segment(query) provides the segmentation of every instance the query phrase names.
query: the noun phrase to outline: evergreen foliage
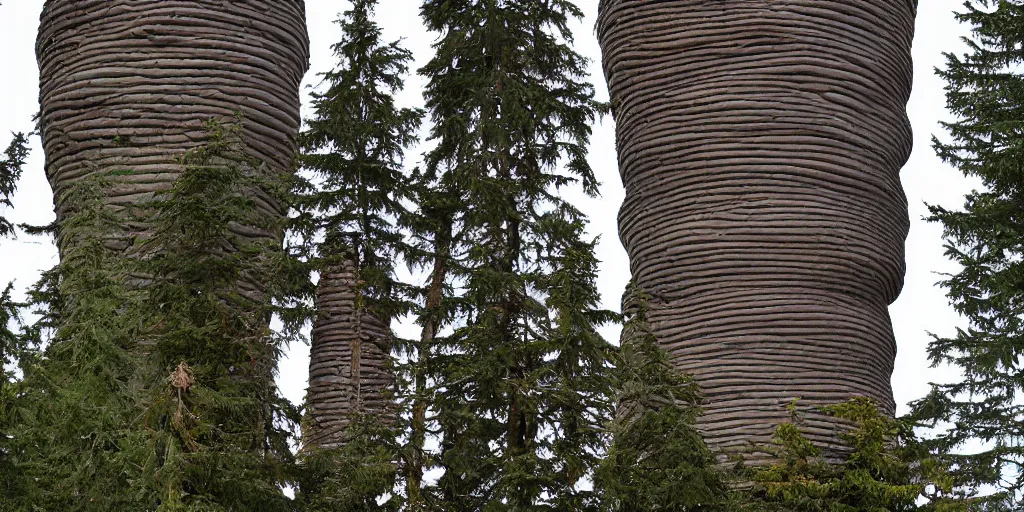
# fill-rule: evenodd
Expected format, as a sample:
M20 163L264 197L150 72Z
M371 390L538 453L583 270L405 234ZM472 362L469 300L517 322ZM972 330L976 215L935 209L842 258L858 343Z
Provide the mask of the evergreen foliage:
M411 54L396 42L382 44L380 29L372 19L377 0L354 0L352 8L338 21L344 38L332 47L338 60L337 68L322 75L327 90L313 94L313 113L300 137L302 167L314 175L315 182L306 181L301 188L298 205L305 221L298 224L296 231L315 247L309 248L320 268L341 258L354 257L358 263L359 279L365 283L360 291L365 307L383 318L392 318L409 310L406 286L395 278L396 261L409 250L399 226L409 218L408 203L412 196L414 184L403 170L404 150L417 140L416 135L423 113L419 109L398 108L393 95L402 89Z
M594 243L585 239L585 216L560 196L561 188L579 183L587 194L596 195L598 185L585 158L591 123L604 107L593 99L593 87L584 80L586 60L573 50L568 20L582 16L578 8L567 0L454 2L427 0L420 10L429 29L440 34L434 58L419 72L429 79L425 94L433 125L431 136L438 146L426 156L426 176L435 179L434 187L459 205L451 214L451 259L447 268L452 288L460 292L457 302L449 301L451 334L434 339L429 364L436 387L431 406L440 437L439 465L445 470L434 492L438 510L585 510L596 505L596 495L579 484L591 477L607 441L605 426L611 412L612 346L597 333L596 326L614 320L616 315L598 308Z
M606 458L602 461L596 483L601 491L606 510L620 512L671 511L681 512L728 511L728 490L724 482L724 476L695 426L700 410L700 395L695 383L674 369L667 353L660 348L647 320L648 300L645 294L631 283L623 298L624 324L616 383L618 408L612 430L614 439Z
M437 342L440 330L449 323L460 304L449 277L458 264L452 257L452 249L457 245L458 235L454 228L454 219L461 206L457 197L445 189L440 181L417 173L416 178L418 183L416 199L419 209L411 219L410 230L414 250L410 252L410 264L428 271L427 281L419 296L419 305L416 310L416 319L421 328L418 340L409 340L398 347L404 361L397 367L402 378L399 399L402 410L408 413L407 441L403 447L404 473L408 512L422 512L443 505L433 486L426 489L424 479L427 472L439 468L436 454L426 448L428 438L436 439L439 429L433 409L439 384L443 384L435 363L443 353L441 344Z
M15 370L20 363L25 362L25 347L22 338L16 330L20 320L19 306L12 298L13 284L8 284L0 293L0 510L3 510L5 497L19 494L18 483L21 479L16 476L19 472L12 459L10 436L9 431L17 421L15 413L18 395ZM13 235L13 224L3 216L3 209L13 206L11 201L28 155L27 139L24 134L17 133L13 138L0 161L0 243L7 237Z
M947 105L957 121L943 124L950 136L948 143L932 139L938 155L967 176L981 179L983 188L968 195L962 211L930 206L931 220L944 226L947 256L963 268L943 281L954 309L969 321L969 327L948 336L935 336L928 349L932 365L949 364L963 372L960 381L935 386L929 395L913 404L915 418L939 428L927 445L948 460L965 494L998 489L987 501L990 507L1021 508L1024 489L1024 446L1019 442L1024 432L1024 407L1019 400L1024 389L1024 372L1020 359L1024 349L1024 263L1024 223L1020 214L1024 198L1021 122L1024 117L1024 78L1018 68L1024 61L1024 5L1017 1L969 0L956 18L972 27L972 36L965 38L969 50L964 55L946 54L946 68L937 73L947 82Z
M369 512L374 511L385 512L403 510L404 498L395 491L400 474L397 456L401 449L393 426L373 416L360 415L353 418L346 432L347 442L335 449L309 451L304 457L305 471L301 497L304 511L313 512Z
M356 0L339 21L343 39L332 47L338 62L335 70L322 74L325 90L313 94L313 113L300 137L302 167L313 176L300 185L297 204L300 214L295 232L306 242L302 252L313 270L322 272L349 259L355 261L358 315L371 314L385 324L413 309L417 289L396 278L396 267L415 250L401 229L411 222L416 183L403 169L404 150L414 143L423 114L422 110L397 107L394 96L401 89L412 55L396 42L382 43L380 27L372 20L377 0ZM378 510L377 499L392 493L380 510L399 508L403 496L394 494L403 457L397 440L407 416L396 414L388 418L359 415L351 421L345 445L336 450L305 446L307 473L301 495L313 510ZM390 370L399 371L393 363Z
M13 206L11 199L15 191L29 153L27 137L22 133L16 133L9 145L4 152L4 156L0 163L0 208L5 207L9 208ZM14 232L14 225L4 217L0 215L0 238L11 236Z
M404 151L413 144L425 111L395 105L412 57L398 42L385 43L373 17L378 0L355 0L339 22L343 39L332 47L339 62L313 97L313 114L299 138L304 181L281 183L248 155L238 127L211 122L209 143L183 155L181 175L172 188L126 212L108 205L105 177L84 178L68 190L56 235L61 241L61 262L31 290L29 305L14 303L10 284L0 294L0 511L380 511L835 512L1017 510L1024 494L1024 410L1017 397L1024 391L1022 303L1021 150L1017 135L1024 88L1015 67L1024 59L1024 5L1010 0L968 0L960 19L975 28L968 56L947 55L948 102L959 121L947 124L953 142L934 142L941 157L986 185L968 197L963 212L931 207L932 219L945 225L948 255L964 268L944 282L954 305L972 326L930 344L931 361L963 369L964 381L940 386L914 405L913 421L946 428L927 440L916 439L912 423L886 417L866 398L825 409L851 428L842 437L850 456L838 466L801 434L800 417L777 428L774 465L745 469L738 479L751 487L732 488L697 430L701 396L695 383L674 369L649 326L647 296L631 285L623 299L626 322L619 351L596 331L619 316L598 307L596 241L586 235L586 216L562 195L570 186L596 197L598 184L585 156L593 121L605 111L585 77L587 61L575 51L568 23L582 14L571 0L424 0L420 14L438 36L435 57L419 72L429 80L425 94L435 143L422 170L404 172ZM412 312L423 330L417 340L396 340L394 411L353 416L339 448L304 447L299 462L291 451L300 413L280 396L274 382L279 356L310 313L299 306L311 296L311 274L351 260L357 264L357 311L388 322ZM0 209L7 208L28 155L27 138L18 133L0 161ZM285 189L292 191L298 249L290 255L281 246L285 225L259 205L285 206ZM428 273L423 287L401 281L398 271L401 263ZM0 214L0 241L14 234L14 225ZM274 317L286 320L284 334L269 328ZM991 485L1000 491L990 497L970 498ZM965 453L965 443L984 442L981 452ZM290 484L299 487L294 502L281 489Z
M274 222L257 212L252 199L254 188L270 195L277 186L257 180L258 163L244 156L237 128L211 124L211 142L186 154L181 175L172 188L144 205L151 230L137 240L124 240L130 212L116 211L104 199L108 182L102 177L85 179L71 188L57 234L64 239L61 263L44 277L31 295L41 319L26 330L26 337L46 348L36 363L26 366L13 444L24 486L10 509L88 511L135 510L177 511L290 510L294 507L279 487L294 479L289 440L298 415L277 394L273 379L282 339L269 331L269 319L276 310L270 299L282 293L290 276ZM111 249L129 245L130 252Z
M0 439L3 439L4 412L10 402L8 386L14 378L10 371L18 360L17 356L20 351L20 338L13 329L15 324L19 319L19 311L11 297L12 285L7 285L0 294ZM14 225L3 216L3 209L13 207L11 199L14 194L28 154L28 141L24 134L17 133L13 138L0 161L0 241L14 234ZM3 457L3 449L0 447L0 457Z
M20 338L13 329L13 325L20 320L18 308L11 296L13 286L9 285L0 293L0 510L6 510L8 497L24 494L18 474L22 472L14 460L11 429L18 421L15 413L18 400L18 394L13 367L19 360Z
M289 265L280 246L281 223L255 206L256 191L273 198L280 184L261 180L261 164L246 155L239 127L210 123L210 142L185 154L183 171L170 190L159 195L152 205L153 235L139 244L141 275L149 276L139 310L140 343L150 368L144 384L142 428L147 435L145 475L154 480L145 501L159 504L158 511L241 510L286 511L293 505L279 487L294 478L289 444L298 413L278 394L274 378L284 339L269 329L270 318L277 310L272 299L285 295Z
M940 460L930 455L917 438L910 423L886 417L868 398L856 398L850 401L826 407L827 412L852 427L840 437L850 451L843 465L821 459L821 449L804 437L794 408L794 422L780 425L776 431L774 453L779 462L773 465L747 469L743 478L756 484L753 489L739 496L740 510L755 512L891 512L915 511L944 512L979 510L952 492L952 478Z
M21 365L25 373L18 402L19 421L14 431L13 442L23 486L11 510L57 510L80 511L137 510L145 508L132 486L142 475L142 433L131 426L141 411L138 405L142 362L136 350L138 321L127 313L136 297L124 285L125 261L103 244L118 232L122 220L103 202L102 189L105 185L103 178L89 178L68 189L66 199L76 207L66 211L59 228L68 241L60 264L45 274L31 295L41 319L27 332L36 344L46 347L34 365Z

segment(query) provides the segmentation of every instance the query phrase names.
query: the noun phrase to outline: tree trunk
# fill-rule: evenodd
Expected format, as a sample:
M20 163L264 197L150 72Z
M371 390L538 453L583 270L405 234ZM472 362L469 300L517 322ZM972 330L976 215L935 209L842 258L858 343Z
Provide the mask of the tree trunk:
M427 413L430 404L427 392L428 382L427 369L433 344L442 323L440 309L444 302L444 285L448 275L448 262L451 256L452 230L450 221L441 223L445 227L440 227L435 233L433 249L435 253L423 313L420 317L421 331L413 371L413 380L415 388L410 429L408 456L406 467L406 484L408 500L408 507L411 512L419 512L426 509L426 502L422 488L426 463Z
M392 412L384 392L394 379L387 367L391 338L389 322L376 317L362 305L358 303L360 294L356 261L349 259L334 269L323 274L318 285L316 310L318 315L313 327L310 360L308 400L310 422L304 435L307 446L335 449L345 443L345 431L355 414L362 414L387 420Z
M179 157L188 150L204 143L209 136L203 124L211 119L230 119L239 111L244 117L243 134L249 155L264 163L267 177L290 172L296 151L295 139L299 125L299 85L308 65L309 51L303 0L256 0L238 3L213 0L47 0L43 9L36 49L40 67L41 130L46 157L46 173L53 189L58 219L58 246L63 249L72 235L60 231L60 221L69 207L61 198L73 183L84 178L119 171L105 192L109 202L118 207L138 205L171 185L180 172ZM282 206L262 192L253 193L259 207L274 215L284 216ZM147 230L145 220L125 231L123 249Z
M711 449L763 460L765 454L753 445L769 443L776 425L789 419L787 407L797 398L806 414L805 433L832 458L842 453L835 437L839 424L810 408L863 395L874 399L888 415L895 411L890 381L896 349L887 306L899 296L905 271L904 244L910 222L898 172L909 156L913 139L905 107L912 85L911 45L916 9L913 0L601 0L598 30L617 128L619 162L627 196L620 213L620 235L629 254L634 280L651 298L650 322L659 340L681 370L693 374L704 391L706 412L699 424Z

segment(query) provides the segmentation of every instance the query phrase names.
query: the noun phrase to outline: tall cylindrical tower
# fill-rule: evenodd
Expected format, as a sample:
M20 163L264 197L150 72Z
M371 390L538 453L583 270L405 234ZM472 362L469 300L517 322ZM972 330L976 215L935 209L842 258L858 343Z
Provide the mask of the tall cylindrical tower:
M393 420L393 412L386 391L394 382L393 370L388 365L392 339L389 319L380 319L368 308L361 304L365 300L359 281L356 261L348 258L322 274L317 287L317 317L313 325L310 355L307 424L303 441L309 447L336 448L346 443L346 430L358 414L384 422Z
M898 174L911 152L912 137L906 109L912 83L911 47L916 9L914 0L601 0L598 30L617 129L619 161L627 197L620 213L620 236L630 256L633 278L652 299L650 321L662 346L670 352L679 368L695 376L705 392L706 413L700 425L710 446L724 453L744 453L755 460L763 454L756 445L769 443L776 425L788 419L787 407L797 398L806 414L805 433L826 450L838 450L835 421L811 407L867 395L891 415L895 410L890 381L896 349L887 306L897 298L905 277L904 244L909 228L907 205Z

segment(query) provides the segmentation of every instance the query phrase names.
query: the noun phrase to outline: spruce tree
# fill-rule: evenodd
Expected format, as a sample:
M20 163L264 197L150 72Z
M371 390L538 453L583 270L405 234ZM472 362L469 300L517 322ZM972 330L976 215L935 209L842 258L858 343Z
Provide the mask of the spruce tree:
M460 205L451 218L454 225L449 282L460 292L451 334L435 339L430 364L436 384L433 407L440 436L439 461L444 473L436 487L437 508L447 510L581 510L596 506L596 495L581 484L592 475L606 442L605 423L610 417L612 347L595 329L616 316L598 308L594 243L585 236L585 216L561 196L563 186L580 185L586 194L597 195L597 182L585 158L591 124L602 109L585 77L586 60L573 50L568 22L582 14L570 1L494 0L459 2L427 0L421 11L429 29L439 33L435 56L420 72L429 79L425 94L433 125L431 136L438 146L426 156L426 174L437 177L437 188Z
M929 395L913 404L915 418L938 428L928 446L947 457L966 495L994 488L998 491L987 499L990 507L1021 508L1024 485L1024 447L1019 440L1024 433L1024 408L1019 400L1024 388L1024 370L1020 359L1024 351L1024 282L1021 259L1024 254L1024 221L1021 217L1024 194L1021 177L1024 172L1024 137L1020 134L1024 112L1024 79L1018 67L1024 62L1024 5L1017 1L969 0L956 18L971 26L972 34L965 39L969 49L964 55L946 54L946 68L937 72L947 82L947 106L956 121L943 124L949 135L948 143L933 138L933 145L941 159L969 177L978 178L984 186L968 195L961 211L930 205L930 220L943 224L947 255L962 268L942 281L953 308L969 322L968 328L934 337L928 349L932 365L950 364L963 374L954 383L935 385Z
M295 479L289 443L298 414L276 392L273 378L284 337L269 330L270 317L280 311L272 299L290 292L293 266L280 248L280 226L254 206L253 190L273 198L284 186L257 179L259 163L246 157L237 127L210 123L210 142L187 153L181 160L182 172L174 186L142 205L153 229L135 241L122 239L133 213L113 208L104 198L111 181L101 176L84 179L65 192L69 207L58 225L57 237L65 237L61 262L46 274L29 296L39 319L25 330L24 338L45 347L42 355L26 366L13 444L23 483L12 509L88 511L131 510L183 511L242 510L292 510L294 505L280 488ZM110 249L132 245L131 255ZM259 288L239 287L240 282L259 283ZM265 236L252 237L254 228Z
M296 231L305 242L304 254L320 277L320 292L355 297L351 319L320 323L329 315L348 315L347 311L318 311L313 334L313 357L336 374L345 362L351 365L351 381L344 390L335 375L322 386L311 373L304 452L308 471L301 495L312 510L387 510L401 506L402 495L391 494L387 503L378 506L377 499L395 490L402 457L397 440L407 416L398 411L393 390L382 389L380 382L362 381L360 354L352 347L325 347L317 337L344 338L362 344L364 339L384 362L377 372L393 374L382 379L395 381L397 369L391 354L395 347L390 322L411 310L416 289L396 278L396 267L413 250L401 229L410 222L415 183L403 169L404 151L417 140L416 135L423 113L417 109L397 107L394 96L401 89L412 55L397 42L382 43L380 27L373 21L377 0L356 0L339 21L343 39L332 47L338 60L336 69L322 75L324 90L313 94L313 113L299 139L303 149L300 161L309 178L298 191L299 224ZM339 407L338 392L346 394L344 407ZM338 354L348 350L349 361L338 360ZM335 281L333 276L344 276L346 282Z
M267 329L270 317L276 310L270 299L286 290L291 268L273 237L253 238L249 225L271 233L282 228L256 211L251 190L260 189L269 197L278 184L257 181L252 175L259 165L244 156L236 128L211 124L211 140L182 157L182 172L173 187L144 205L154 229L142 240L122 240L131 213L116 209L103 199L111 181L100 176L83 179L66 192L69 208L57 226L57 237L65 238L60 264L46 273L31 295L40 319L25 334L46 349L26 371L21 413L25 418L14 433L15 452L29 484L18 501L45 510L94 511L125 510L292 510L280 487L294 477L289 439L297 417L272 384L282 339ZM242 281L261 284L258 290L239 288ZM133 246L131 255L110 247Z
M15 376L12 370L19 359L18 355L20 342L20 338L14 330L13 325L20 320L18 307L10 297L14 286L8 285L0 294L0 510L5 510L9 498L23 492L20 488L21 472L14 460L12 449L12 427L16 421L16 406L18 399L18 394L14 386Z
M728 493L722 471L695 426L700 410L701 398L696 383L673 367L667 353L659 346L647 320L648 298L631 283L623 296L624 327L621 338L621 353L616 366L617 412L612 428L614 438L607 457L602 461L596 482L607 510L619 512L667 511L688 512L727 511Z
M927 447L917 438L912 422L886 417L870 399L860 397L824 408L824 412L841 420L851 428L840 437L848 452L842 465L823 459L821 449L803 435L802 419L796 412L796 403L792 407L794 414L793 422L780 425L776 431L772 452L777 460L775 464L744 469L743 481L754 483L752 488L744 489L738 494L736 510L748 512L912 512L965 512L991 509L978 507L981 503L964 499L953 489L954 481L948 468L941 459L928 453Z
M19 350L19 337L13 329L13 323L19 318L18 309L11 298L12 286L8 284L0 294L0 401L0 426L5 416L3 411L7 409L6 404L10 403L8 392L8 385L14 377L8 372L17 361L16 357ZM18 133L13 138L0 161L0 241L14 235L14 226L4 215L4 209L14 206L11 201L28 155L27 139L24 134ZM0 440L5 439L2 428L0 428ZM0 458L4 452L0 447Z
M20 506L48 510L91 511L128 510L186 511L235 510L292 510L293 504L280 489L295 478L289 442L298 414L277 394L273 379L283 338L269 330L269 320L278 310L271 299L290 291L291 267L274 236L253 237L252 228L271 235L282 228L254 207L253 190L272 198L281 185L257 180L258 163L246 157L236 127L210 123L210 142L185 154L180 175L174 186L143 206L153 229L142 239L121 240L131 213L114 209L104 198L111 181L99 176L79 181L63 198L70 206L58 226L58 236L66 237L61 263L46 274L31 296L41 319L26 331L29 338L45 345L43 356L25 370L23 420L13 440L28 484L19 497ZM134 246L132 255L109 249L126 245ZM259 289L239 287L239 282L260 283Z
M395 42L383 44L379 27L372 19L378 0L354 0L352 8L338 21L344 38L332 47L339 61L336 69L322 75L327 90L313 94L313 113L300 137L302 147L301 164L314 178L301 186L298 206L308 222L299 224L297 232L313 245L310 252L320 267L348 256L356 259L366 309L390 318L408 311L407 286L395 278L396 263L409 248L398 226L409 218L408 203L413 193L413 184L403 169L404 150L416 142L422 110L396 107L394 95L403 88L403 79L413 55Z
M13 284L8 284L0 292L0 510L4 509L6 498L19 492L18 485L21 479L20 472L12 459L10 430L16 421L15 410L18 394L14 386L16 377L14 370L22 359L21 355L24 351L23 339L17 331L17 325L20 321L20 308L12 299ZM0 244L6 238L13 235L13 224L4 217L5 209L13 206L11 199L14 193L28 154L27 139L24 134L17 133L13 138L0 161Z
M13 206L11 199L14 194L29 152L27 137L22 133L16 133L4 152L4 156L0 163L0 208L9 208ZM14 225L0 214L0 238L11 236L14 232Z
M183 171L170 189L158 195L151 205L154 224L152 237L139 242L138 275L147 276L137 310L128 314L138 322L139 343L146 354L147 369L141 395L143 413L138 426L145 434L144 482L134 484L140 494L160 511L237 510L286 511L294 506L280 488L295 478L290 443L298 413L279 395L274 380L282 345L290 340L269 329L270 318L280 310L273 299L287 295L293 270L275 233L282 233L280 222L255 206L254 190L268 197L280 197L285 185L259 178L260 163L247 156L238 124L209 123L209 141L182 157ZM255 283L257 287L239 286L243 283Z
M411 512L430 510L439 504L435 486L425 486L426 472L438 468L435 454L426 448L428 439L435 440L438 429L436 411L433 406L438 384L443 384L434 363L442 353L443 344L439 342L442 328L447 326L453 312L459 309L459 298L454 294L450 276L457 264L452 257L452 250L456 243L458 234L454 227L454 217L462 206L458 197L434 176L416 173L417 192L415 202L419 209L411 218L409 229L413 243L413 249L409 255L412 266L425 270L427 276L425 284L419 291L416 319L421 331L417 340L407 340L400 349L405 363L400 365L400 371L405 380L401 400L403 410L409 413L407 441L403 447L405 487L407 494L407 510Z
M146 509L146 504L136 491L145 477L141 468L145 460L143 432L133 426L140 413L139 400L144 364L136 355L138 320L132 312L136 298L124 285L123 277L129 270L126 261L103 244L121 229L121 220L102 199L103 178L86 178L64 193L75 206L67 211L60 225L62 236L70 237L61 261L55 268L46 272L29 296L39 320L27 329L28 338L45 348L32 365L23 365L24 377L18 402L20 419L12 439L24 485L14 497L15 509L89 511Z

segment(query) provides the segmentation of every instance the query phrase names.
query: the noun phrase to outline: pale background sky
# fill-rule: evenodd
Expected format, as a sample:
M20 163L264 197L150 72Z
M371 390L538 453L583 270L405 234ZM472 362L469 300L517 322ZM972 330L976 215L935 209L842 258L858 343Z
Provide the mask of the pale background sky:
M911 230L907 245L907 277L902 295L890 309L899 350L892 382L900 414L906 411L906 403L927 393L929 382L948 380L952 374L947 369L930 369L926 359L927 331L949 335L962 321L948 304L944 291L935 286L939 273L957 270L943 255L940 227L920 220L926 213L924 202L956 208L962 205L964 195L977 185L937 160L930 146L930 136L942 133L938 121L950 119L945 107L942 81L932 71L943 64L942 51L961 51L960 37L968 32L953 19L953 12L962 6L962 0L921 0L914 47L915 69L914 93L908 108L915 134L915 150L901 177L910 203ZM0 7L0 146L7 147L11 132L32 130L31 118L38 110L38 74L34 52L34 41L43 0L2 0ZM620 296L629 276L628 261L617 236L616 217L623 195L614 148L614 125L609 117L595 126L589 159L603 185L601 199L577 202L591 218L591 233L602 236L598 255L602 262L599 285L606 307L617 311ZM20 290L35 282L40 271L57 263L56 251L49 240L21 235L18 240L0 242L0 285L14 279ZM423 29L418 16L420 0L381 0L377 18L388 41L403 37L405 46L415 54L414 70L429 61L433 36ZM15 199L15 209L3 214L17 222L45 224L53 220L52 196L43 172L43 157L38 139L32 139L33 151ZM303 87L318 81L315 74L329 70L335 63L329 46L339 39L339 28L331 22L349 3L336 0L306 0L312 52L311 68ZM574 26L577 51L592 59L591 74L601 99L607 98L600 62L600 54L593 28L596 20L597 0L576 0L587 18ZM284 395L297 403L305 393L308 358L307 346L292 346L281 364L280 384ZM419 106L423 80L411 75L400 101L406 106ZM409 151L407 164L411 167L421 162L422 147ZM606 336L617 337L617 328L605 329ZM308 90L303 90L304 101L308 102Z

